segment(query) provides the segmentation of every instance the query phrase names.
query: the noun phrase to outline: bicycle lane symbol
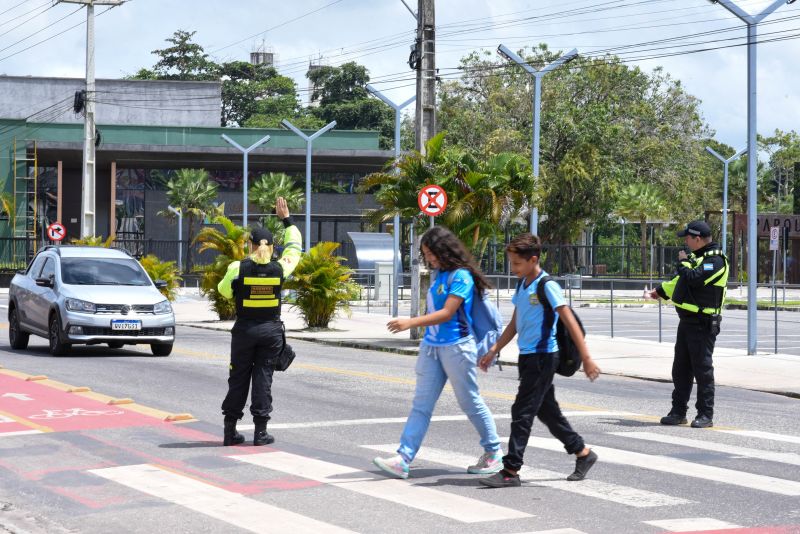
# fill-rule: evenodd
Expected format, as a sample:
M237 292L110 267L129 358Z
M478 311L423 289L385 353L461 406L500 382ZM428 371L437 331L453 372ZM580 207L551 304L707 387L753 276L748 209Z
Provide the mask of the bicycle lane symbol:
M100 401L75 393L70 393L45 385L0 373L0 414L15 421L15 423L0 423L0 434L25 429L36 429L46 432L55 432L74 431L110 428L169 425L157 418L144 415L120 406L110 406ZM2 397L2 393L9 391L26 395L30 400L24 402L11 398Z

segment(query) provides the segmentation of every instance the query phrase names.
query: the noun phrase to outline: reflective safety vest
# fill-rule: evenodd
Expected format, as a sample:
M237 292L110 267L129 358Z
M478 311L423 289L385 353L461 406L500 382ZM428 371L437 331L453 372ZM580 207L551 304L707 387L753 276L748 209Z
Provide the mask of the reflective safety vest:
M725 298L729 271L728 259L720 249L710 249L697 256L693 253L685 260L679 262L683 267L694 270L702 267L702 272L708 275L703 278L701 286L689 283L679 272L672 280L661 284L661 288L668 298L672 300L675 307L691 313L697 313L711 315L721 313L723 303Z
M249 258L241 262L237 278L231 284L236 304L237 318L268 321L280 319L281 301L281 291L283 280L283 269L277 261L272 261L266 264L259 264Z

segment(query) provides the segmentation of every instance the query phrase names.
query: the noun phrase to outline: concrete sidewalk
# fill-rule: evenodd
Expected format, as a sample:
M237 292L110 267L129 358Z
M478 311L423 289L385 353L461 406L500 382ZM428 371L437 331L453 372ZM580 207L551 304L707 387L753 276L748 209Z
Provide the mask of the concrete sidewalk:
M337 317L326 331L311 331L305 328L305 324L296 307L285 305L281 313L289 338L335 345L416 355L419 342L409 339L409 333L391 334L386 328L389 315L354 311L350 317ZM800 356L780 354L747 355L745 350L720 349L714 352L715 380L718 385L782 394L800 398ZM605 374L671 382L671 369L673 354L673 343L661 343L624 338L590 335L587 340L591 354ZM234 321L219 321L206 299L190 289L184 291L173 304L178 324L198 328L230 331ZM501 364L516 365L518 354L516 343L512 342L501 353Z

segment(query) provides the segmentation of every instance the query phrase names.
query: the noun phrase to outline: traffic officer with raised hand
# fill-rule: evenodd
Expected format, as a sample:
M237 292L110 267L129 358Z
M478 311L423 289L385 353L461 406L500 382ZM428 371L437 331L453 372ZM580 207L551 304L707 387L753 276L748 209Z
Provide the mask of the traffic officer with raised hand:
M255 424L253 445L265 445L275 441L266 429L272 407L271 388L274 368L272 363L282 350L284 339L281 317L281 289L285 278L293 272L301 256L302 239L300 231L292 222L285 199L278 197L276 201L276 213L285 226L284 249L280 259L273 260L273 235L268 229L257 227L251 231L249 247L250 255L240 262L236 261L230 264L224 278L218 285L218 291L226 298L235 298L237 317L232 330L231 351L227 394L222 404L222 411L224 415L224 446L243 444L244 438L236 429L237 421L242 418L252 379L252 389L250 410Z
M678 232L678 237L683 237L687 246L692 252L688 255L684 249L678 253L678 259L674 278L655 287L649 294L653 298L671 299L679 317L679 322L672 371L673 384L672 407L668 415L660 419L662 425L687 424L686 416L694 379L697 383L696 417L690 425L695 428L713 427L714 397L715 389L712 357L716 339L720 330L721 312L725 297L729 268L728 260L718 244L712 241L710 227L705 221L697 220L689 223L686 228Z

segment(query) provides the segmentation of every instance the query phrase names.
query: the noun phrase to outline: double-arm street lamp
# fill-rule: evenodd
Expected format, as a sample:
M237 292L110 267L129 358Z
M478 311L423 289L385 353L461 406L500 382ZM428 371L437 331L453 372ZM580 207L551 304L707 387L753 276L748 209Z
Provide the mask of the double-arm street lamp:
M337 125L335 120L325 126L313 134L308 136L285 119L280 122L284 127L290 130L306 141L306 191L305 214L305 226L304 249L307 253L311 246L310 236L311 222L311 158L313 141Z
M723 253L727 254L726 242L727 232L728 195L728 176L729 164L740 157L747 149L743 148L736 152L734 155L727 159L722 156L712 148L707 146L706 150L723 163L724 167L723 194L722 219L721 244Z
M757 126L757 27L759 23L783 4L792 4L796 0L775 0L758 15L750 15L730 0L708 0L712 3L720 5L747 24L748 60L748 101L747 105L748 127L748 185L747 189L748 239L748 259L747 263L748 283L748 303L747 307L748 329L748 354L756 354L757 345L757 245Z
M400 234L401 226L399 213L394 216L393 223L394 245L393 268L393 280L392 317L398 316L399 310L400 242ZM401 148L401 110L412 103L417 99L415 95L400 104L396 104L382 93L370 84L366 85L367 90L395 110L395 120L394 143L395 163L399 159Z
M221 137L230 144L243 153L243 199L242 226L247 229L248 225L248 172L249 174L248 165L249 153L261 145L269 141L271 137L267 135L259 140L248 148L245 148L238 144L225 134L222 134Z
M541 99L541 80L547 73L572 60L579 54L575 48L540 70L534 68L522 58L501 43L497 50L498 54L520 66L534 77L533 118L532 164L533 180L533 186L535 190L539 174L540 117ZM531 209L530 230L532 234L538 235L538 210L532 198L531 203Z

